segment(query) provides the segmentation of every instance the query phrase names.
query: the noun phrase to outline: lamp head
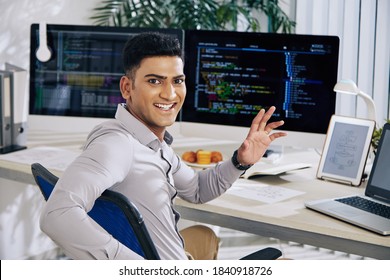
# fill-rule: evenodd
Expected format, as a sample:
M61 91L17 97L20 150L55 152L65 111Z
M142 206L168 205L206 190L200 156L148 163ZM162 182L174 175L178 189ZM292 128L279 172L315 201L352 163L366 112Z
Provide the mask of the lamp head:
M375 104L372 98L368 95L360 90L355 83L351 80L345 79L343 79L336 83L334 87L334 91L338 93L348 94L352 95L359 96L364 100L367 106L367 115L368 119L372 119L372 120L376 121L376 111Z
M336 84L334 87L334 91L337 92L354 95L358 95L360 92L360 91L356 84L351 80L343 79L336 83Z

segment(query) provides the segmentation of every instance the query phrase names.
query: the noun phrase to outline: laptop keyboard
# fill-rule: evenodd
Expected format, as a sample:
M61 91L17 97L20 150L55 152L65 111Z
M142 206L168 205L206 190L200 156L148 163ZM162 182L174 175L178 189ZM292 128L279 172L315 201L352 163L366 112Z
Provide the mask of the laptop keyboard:
M367 199L361 198L363 197L353 196L355 197L351 197L336 199L336 201L347 204L349 205L368 212L381 216L385 218L390 219L390 206L387 206Z

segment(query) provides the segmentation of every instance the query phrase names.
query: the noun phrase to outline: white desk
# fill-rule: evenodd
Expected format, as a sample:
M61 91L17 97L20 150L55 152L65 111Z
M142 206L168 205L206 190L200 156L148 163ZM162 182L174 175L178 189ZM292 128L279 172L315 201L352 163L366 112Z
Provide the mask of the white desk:
M304 192L303 194L281 202L270 204L264 203L254 200L238 197L227 193L211 202L201 205L195 205L176 199L176 205L177 209L185 219L207 223L266 236L337 250L380 259L390 259L390 237L384 237L304 208L304 201L321 198L360 193L364 192L364 186L357 188L315 179L316 168L320 156L313 151L290 150L284 154L283 161L288 162L301 161L308 161L314 164L312 168L294 171L283 175L262 177L256 180L270 185L282 187ZM32 146L49 144L59 147L64 147L73 151L78 150L86 135L59 135L53 136L44 132L40 132L30 136ZM29 184L34 184L29 165L11 163L0 160L0 177L6 178ZM215 141L198 141L199 146L194 148L193 143L189 144L183 139L178 139L177 144L174 148L180 155L184 150L203 148L217 149L228 155L238 145L229 141L223 141L219 143ZM61 172L55 172L58 176Z

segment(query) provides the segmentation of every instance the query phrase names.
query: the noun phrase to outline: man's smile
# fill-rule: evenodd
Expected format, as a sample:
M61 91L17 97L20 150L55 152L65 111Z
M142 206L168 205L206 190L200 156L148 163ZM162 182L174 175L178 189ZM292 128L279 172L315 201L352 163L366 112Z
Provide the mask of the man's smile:
M166 111L167 111L175 107L176 103L166 104L158 103L156 103L153 105L160 109Z

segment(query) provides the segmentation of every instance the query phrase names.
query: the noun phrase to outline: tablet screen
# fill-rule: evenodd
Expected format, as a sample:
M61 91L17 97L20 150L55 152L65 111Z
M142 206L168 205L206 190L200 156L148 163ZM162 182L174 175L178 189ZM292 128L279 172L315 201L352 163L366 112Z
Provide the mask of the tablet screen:
M338 116L334 115L331 119L321 159L317 177L324 179L332 179L337 180L355 185L359 185L362 177L370 145L375 122L370 120L360 119Z

